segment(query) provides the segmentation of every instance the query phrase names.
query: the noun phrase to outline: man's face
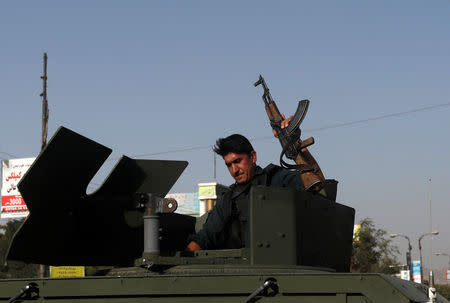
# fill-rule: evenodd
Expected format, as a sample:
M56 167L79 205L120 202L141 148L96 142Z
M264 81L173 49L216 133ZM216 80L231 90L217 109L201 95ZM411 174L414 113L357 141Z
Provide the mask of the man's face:
M243 153L229 153L223 157L226 165L231 175L236 181L238 183L245 183L251 180L254 174L255 169L255 165L257 158L256 153L257 152L253 151L249 154Z

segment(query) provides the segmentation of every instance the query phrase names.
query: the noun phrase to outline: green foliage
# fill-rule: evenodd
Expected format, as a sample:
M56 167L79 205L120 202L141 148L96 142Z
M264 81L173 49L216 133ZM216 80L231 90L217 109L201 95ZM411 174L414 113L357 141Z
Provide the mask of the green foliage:
M0 236L0 279L11 278L28 278L39 277L39 265L34 264L30 264L18 261L14 261L10 260L6 261L6 255L12 239L15 233L20 227L24 220L10 220L6 225L1 228L5 230L5 234Z
M392 245L390 238L386 238L387 232L384 230L376 228L373 222L370 218L365 218L360 223L361 228L355 237L353 243L351 272L363 273L376 272L380 273L393 274L399 272L399 267L389 267L399 264L396 256L399 252L398 248Z
M440 284L442 285L436 285L435 287L438 293L444 297L448 300L450 300L450 285L444 285Z

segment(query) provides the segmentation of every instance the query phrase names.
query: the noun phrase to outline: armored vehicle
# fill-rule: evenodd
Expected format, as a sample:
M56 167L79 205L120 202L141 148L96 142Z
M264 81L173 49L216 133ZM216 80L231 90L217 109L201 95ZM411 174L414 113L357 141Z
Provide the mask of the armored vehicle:
M427 287L381 274L349 274L354 216L354 209L317 195L286 188L253 187L250 193L249 218L249 243L243 249L185 251L188 235L195 232L197 218L175 213L176 201L163 199L188 164L183 161L141 160L122 157L97 191L86 195L87 185L112 151L112 150L61 126L18 185L20 191L31 213L15 236L7 258L39 264L60 265L110 266L103 275L78 278L13 279L0 281L0 302L7 302L136 302L328 302L428 302ZM447 302L443 297L437 296L437 302Z

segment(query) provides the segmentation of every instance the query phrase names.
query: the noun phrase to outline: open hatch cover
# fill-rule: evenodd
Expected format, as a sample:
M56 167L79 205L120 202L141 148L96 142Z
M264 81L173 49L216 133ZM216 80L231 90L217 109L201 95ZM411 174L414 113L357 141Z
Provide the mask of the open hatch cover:
M143 251L143 225L142 212L138 210L135 197L137 193L151 193L161 197L165 196L187 166L187 161L145 160L137 160L123 156L98 190L91 194L85 194L88 184L111 153L111 149L78 134L64 127L60 127L19 183L18 188L30 212L28 217L15 236L8 253L8 259L51 265L125 265L140 257Z

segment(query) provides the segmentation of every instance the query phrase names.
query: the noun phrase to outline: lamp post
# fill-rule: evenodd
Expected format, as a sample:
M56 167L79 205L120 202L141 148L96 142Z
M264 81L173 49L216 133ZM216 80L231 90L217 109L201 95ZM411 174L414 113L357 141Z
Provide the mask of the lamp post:
M450 267L450 255L446 253L435 253L436 256L440 256L441 255L449 257L449 269Z
M404 237L408 242L408 250L406 254L406 261L407 267L410 272L410 278L411 282L413 280L412 276L411 257L411 253L412 247L410 243L410 240L408 236L402 234L398 234L394 233L395 234L390 234L391 239L392 238L399 237Z
M421 241L424 236L431 235L438 235L439 233L438 231L435 231L431 232L421 235L418 240L418 244L420 257L420 269L421 283L423 283L423 272L422 255L421 250L422 246L421 245Z

